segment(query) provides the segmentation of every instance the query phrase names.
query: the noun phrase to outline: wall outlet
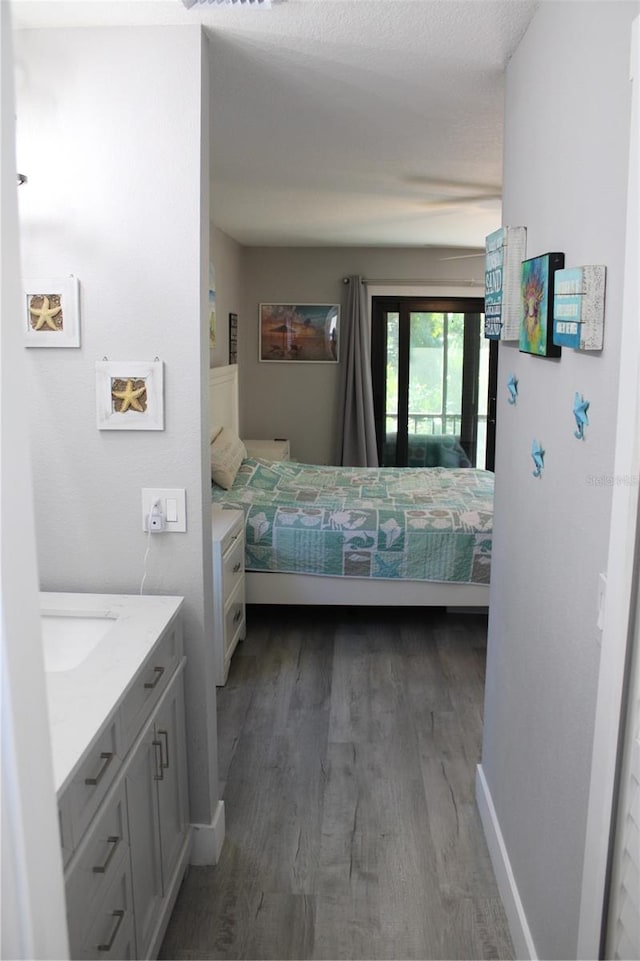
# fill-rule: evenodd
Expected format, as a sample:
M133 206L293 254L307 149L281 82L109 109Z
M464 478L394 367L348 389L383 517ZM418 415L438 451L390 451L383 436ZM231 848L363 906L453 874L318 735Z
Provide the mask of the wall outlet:
M164 518L164 528L156 527L155 530L161 530L165 533L174 532L186 532L186 494L185 489L142 489L142 531L149 532L148 521L153 505L157 502Z

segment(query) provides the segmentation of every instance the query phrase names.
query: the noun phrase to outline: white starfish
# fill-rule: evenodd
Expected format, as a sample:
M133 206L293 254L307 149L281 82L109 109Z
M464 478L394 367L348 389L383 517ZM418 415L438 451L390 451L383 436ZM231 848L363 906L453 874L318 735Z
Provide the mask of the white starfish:
M37 318L37 322L34 327L35 330L40 330L45 326L52 330L56 331L60 330L53 319L62 309L61 304L56 307L50 307L49 297L44 295L42 299L42 307L36 308L30 305L29 310L32 315Z

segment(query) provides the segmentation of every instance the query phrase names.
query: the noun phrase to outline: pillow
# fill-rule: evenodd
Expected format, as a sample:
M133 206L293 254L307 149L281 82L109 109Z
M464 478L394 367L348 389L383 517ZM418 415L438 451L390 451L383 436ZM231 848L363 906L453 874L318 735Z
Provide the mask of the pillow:
M233 485L235 478L243 459L246 455L246 448L235 432L227 428L222 428L210 446L211 462L211 473L212 479L216 484L224 489L229 490Z

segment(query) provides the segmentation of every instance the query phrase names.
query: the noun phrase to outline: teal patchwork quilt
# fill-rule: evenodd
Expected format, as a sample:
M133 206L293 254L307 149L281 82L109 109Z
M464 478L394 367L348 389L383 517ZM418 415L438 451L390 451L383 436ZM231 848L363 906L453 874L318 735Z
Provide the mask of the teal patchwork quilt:
M325 575L485 584L489 583L493 511L493 473L472 469L418 468L347 468L247 459L242 463L231 490L226 491L213 484L213 502L223 508L244 509L246 520L246 570Z

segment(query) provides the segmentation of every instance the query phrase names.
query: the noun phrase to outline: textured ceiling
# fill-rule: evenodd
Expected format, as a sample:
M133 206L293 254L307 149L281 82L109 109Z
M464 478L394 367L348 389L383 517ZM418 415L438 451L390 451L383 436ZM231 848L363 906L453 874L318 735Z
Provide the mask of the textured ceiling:
M196 6L187 12L180 0L75 0L14 0L14 23L19 26L113 23L204 23L211 42L212 212L216 225L241 243L287 245L420 245L481 246L487 233L500 224L500 199L504 68L534 13L538 0L286 0L269 10Z

